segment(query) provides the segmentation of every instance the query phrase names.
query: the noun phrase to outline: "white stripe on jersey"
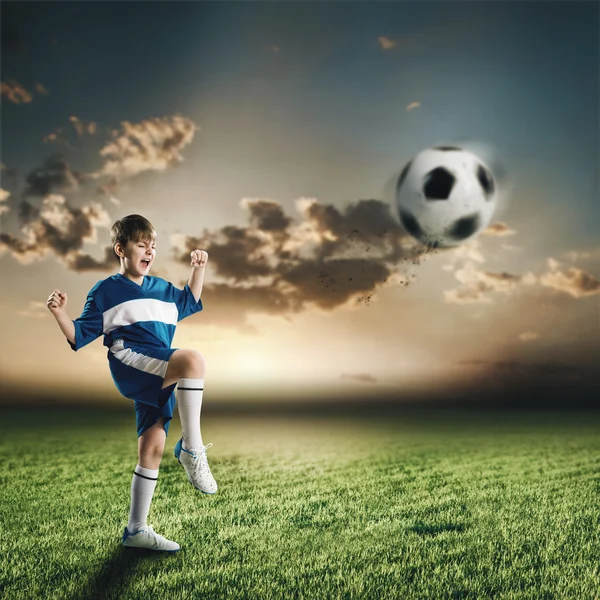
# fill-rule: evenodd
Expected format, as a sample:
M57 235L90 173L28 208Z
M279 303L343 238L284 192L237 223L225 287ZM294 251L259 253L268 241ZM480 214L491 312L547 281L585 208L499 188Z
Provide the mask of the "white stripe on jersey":
M156 358L152 358L135 352L129 348L123 348L123 340L119 340L109 349L117 359L126 365L139 370L152 374L157 375L164 378L166 374L168 365L168 361L164 361Z
M117 328L144 321L156 321L172 325L177 325L178 311L176 304L172 302L165 302L160 300L146 298L148 299L138 299L127 301L117 305L103 313L103 333L107 334Z

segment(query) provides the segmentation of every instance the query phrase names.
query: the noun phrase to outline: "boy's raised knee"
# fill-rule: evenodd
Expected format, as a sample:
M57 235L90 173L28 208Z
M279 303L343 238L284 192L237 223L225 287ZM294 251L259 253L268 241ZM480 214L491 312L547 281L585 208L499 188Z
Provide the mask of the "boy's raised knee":
M203 378L205 374L205 363L204 358L201 353L195 350L186 350L181 377L194 378Z

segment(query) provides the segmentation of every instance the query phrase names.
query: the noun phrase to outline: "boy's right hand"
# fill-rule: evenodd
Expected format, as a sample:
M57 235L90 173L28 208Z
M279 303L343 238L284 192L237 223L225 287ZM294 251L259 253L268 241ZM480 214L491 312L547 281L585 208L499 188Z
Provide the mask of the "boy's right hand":
M52 294L48 297L47 305L48 309L55 315L65 311L67 303L67 294L63 293L58 290L54 290Z

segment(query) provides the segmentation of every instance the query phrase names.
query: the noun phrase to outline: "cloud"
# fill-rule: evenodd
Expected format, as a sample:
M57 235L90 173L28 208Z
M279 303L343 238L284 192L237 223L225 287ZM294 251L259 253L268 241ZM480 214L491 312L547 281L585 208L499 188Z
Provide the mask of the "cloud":
M389 50L394 48L397 46L397 42L394 40L385 36L379 36L378 39L380 46L383 50Z
M14 80L9 80L7 81L0 82L0 95L6 98L6 99L14 104L28 103L32 102L33 97L31 93L26 90L20 83Z
M467 240L461 244L448 250L445 256L453 263L463 262L468 260L469 261L480 263L484 263L485 259L482 252L480 241L477 237Z
M67 139L62 136L62 128L57 128L56 130L48 134L42 138L42 143L48 143L63 142L67 143Z
M567 373L580 373L586 370L583 366L573 364L545 363L529 363L517 361L491 361L479 359L473 359L471 360L465 360L457 361L456 365L477 368L483 368L489 370L520 372L536 372L546 375L561 375Z
M97 189L98 193L102 194L112 203L120 207L121 202L115 195L119 188L119 182L115 179L113 179L101 185Z
M247 214L248 226L225 226L215 231L205 231L197 236L176 234L171 237L175 260L189 266L189 253L198 247L209 252L209 268L220 281L206 285L202 295L215 312L209 317L224 322L232 318L225 307L235 307L240 311L284 316L307 309L310 304L327 312L348 303L367 303L379 288L394 282L409 284L411 279L410 273L401 273L403 266L410 268L416 259L423 256L425 247L412 241L392 215L388 204L378 200L361 200L340 210L334 206L322 204L313 198L301 198L295 201L300 220L285 214L283 207L273 200L244 198L241 203Z
M103 195L115 205L120 205L120 201L116 196L120 186L123 181L146 171L162 171L178 164L183 160L181 153L182 149L191 142L198 127L191 120L178 116L154 118L136 123L123 122L121 130L112 130L111 135L112 139L103 145L100 156L104 164L100 169L89 173L77 173L68 168L62 154L60 161L55 158L47 159L56 164L45 167L45 171L61 169L73 184L73 175L78 183L96 183L95 192ZM98 134L98 124L94 121L84 121L72 114L68 119L79 137ZM74 151L81 150L71 144L62 126L42 138L45 143L59 143ZM55 189L55 191L73 191L73 187L69 189ZM40 175L38 168L36 176Z
M596 247L592 248L589 248L585 250L572 250L565 253L564 255L566 259L572 262L585 262L592 261L600 259L600 247Z
M79 136L86 134L92 135L96 133L97 125L94 121L86 122L81 121L77 116L70 116L69 119L73 126Z
M444 297L447 302L457 304L465 304L488 303L492 302L488 292L498 292L508 295L513 293L520 283L530 283L532 274L527 274L523 276L515 275L506 272L496 273L479 269L472 260L467 259L461 268L454 270L454 276L460 283L464 284L462 288L453 290L444 290ZM464 250L459 256L466 256L475 255L483 261L483 257L477 245L469 249Z
M10 192L2 188L0 188L0 216L9 212L11 208L3 204L10 196Z
M341 380L350 380L357 381L365 383L375 383L378 381L377 378L369 374L351 374L343 373L340 377Z
M589 252L570 251L566 253L566 257L571 261L573 262L577 262L581 260L586 260L591 258L592 254Z
M518 336L521 341L526 342L532 341L538 339L540 335L536 332L528 331L522 333Z
M13 188L17 187L18 183L18 175L19 173L17 168L7 166L0 161L0 171L1 177L2 187L6 189L10 192L9 188Z
M17 311L17 315L22 317L38 319L42 318L46 318L49 316L49 312L45 304L45 303L37 301L30 301L28 308L24 310Z
M71 169L62 155L56 154L46 158L42 167L35 168L25 178L27 186L24 192L24 196L35 196L44 197L52 193L66 193L75 191L79 189L80 184L84 183L87 179L86 175Z
M473 261L467 258L461 269L454 269L453 265L444 265L443 269L453 271L456 279L464 285L461 289L443 291L446 302L459 304L474 303L488 303L492 300L486 295L490 292L500 292L508 295L513 293L522 285L532 285L537 284L567 293L576 298L600 294L600 280L585 271L571 266L565 271L561 271L561 263L551 257L547 260L548 270L540 275L528 272L521 276L504 272L498 273L486 271L478 268ZM461 250L457 249L459 257L467 257L476 250L472 248Z
M518 276L504 272L500 273L496 273L480 270L472 262L468 262L460 269L456 270L455 276L458 281L469 286L480 284L483 291L495 291L507 293L512 291L521 278Z
M501 248L504 250L511 252L519 252L523 250L523 248L522 247L508 244L501 244Z
M7 251L22 264L27 264L53 253L67 266L75 270L92 270L94 260L81 251L83 243L97 243L96 227L109 227L111 223L110 217L100 204L94 202L80 208L72 207L62 195L50 194L44 198L39 209L25 199L20 204L22 225L20 229L24 239L5 233L0 233L0 255ZM105 251L107 264L109 255Z
M76 252L71 254L68 258L67 267L76 272L93 271L105 272L113 269L120 264L114 252L112 246L106 246L103 250L104 255L100 261L95 258L82 252ZM157 276L156 270L151 274Z
M492 236L501 236L499 237L510 236L516 234L516 231L508 227L505 223L498 222L488 226L484 231L483 229L482 234Z
M103 167L92 176L97 178L106 176L119 181L125 178L132 177L146 171L162 171L183 161L181 153L182 149L191 143L198 128L191 120L180 116L147 119L138 123L122 122L122 128L112 132L112 140L105 145L99 152L105 160Z
M281 48L279 45L275 44L271 44L266 46L269 51L275 53L279 53L281 52Z
M0 253L9 252L22 264L27 264L53 253L69 268L77 271L92 270L105 271L114 268L116 259L111 247L104 248L100 260L81 251L82 243L96 243L96 227L110 227L111 218L102 205L89 199L90 195L103 194L112 204L121 205L116 195L120 180L148 170L162 170L181 161L180 151L193 137L196 127L190 120L175 116L171 118L152 119L135 124L124 123L122 133L113 132L113 140L100 153L106 159L101 170L94 173L82 173L71 168L63 154L54 154L45 159L42 166L34 169L25 176L25 189L18 200L11 196L12 207L19 210L21 236L4 232L0 237ZM84 122L73 115L70 120L78 135L96 133L96 122ZM74 207L66 197L77 196L85 202L81 208ZM57 140L64 130L60 128L48 136L48 141ZM11 175L15 171L0 164L3 175ZM0 213L7 212L11 207L2 205ZM41 198L41 207L36 206Z
M541 285L547 287L569 294L573 297L578 298L600 294L600 282L597 278L581 269L574 267L570 267L565 271L560 270L561 264L553 258L548 258L548 265L549 271L539 276L538 280Z
M81 120L76 116L70 116L69 120L78 137L81 137L85 135L94 135L97 131L97 123L93 121L85 122ZM42 142L47 143L57 143L62 144L73 150L79 150L71 144L63 127L59 127L42 138Z
M419 102L411 102L406 106L406 110L408 111L412 111L412 110L421 106L421 103Z
M49 91L41 82L37 82L34 84L34 88L37 93L41 95L45 95L45 96L49 95Z
M477 282L465 288L459 289L446 290L443 292L445 301L449 303L462 304L489 303L493 301L484 293L490 290L481 282Z

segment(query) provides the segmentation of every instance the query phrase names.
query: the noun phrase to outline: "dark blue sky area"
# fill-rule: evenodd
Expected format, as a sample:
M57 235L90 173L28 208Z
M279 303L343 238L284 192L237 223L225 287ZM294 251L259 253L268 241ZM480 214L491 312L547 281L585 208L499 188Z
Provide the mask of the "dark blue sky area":
M445 139L475 138L498 147L512 172L525 171L532 180L542 181L560 197L592 216L598 194L598 140L599 6L593 2L422 2L418 3L130 2L2 3L3 30L2 79L16 79L29 90L40 80L51 92L26 106L3 103L2 161L28 170L39 163L39 139L65 122L71 114L109 128L124 120L136 121L153 116L181 113L202 125L205 156L224 156L219 145L235 136L236 144L228 143L229 161L247 161L249 148L263 147L265 161L272 165L280 158L282 140L304 150L312 145L335 148L361 147L368 162L379 152L397 155L399 164L427 145ZM380 35L396 41L398 46L386 52L377 41ZM404 106L415 100L423 106L408 117ZM253 131L259 123L265 133L258 142Z

